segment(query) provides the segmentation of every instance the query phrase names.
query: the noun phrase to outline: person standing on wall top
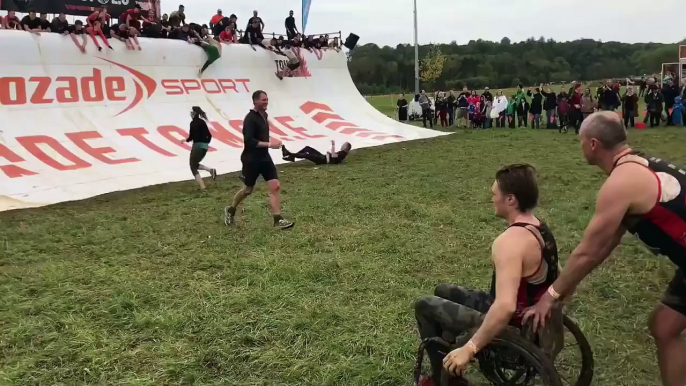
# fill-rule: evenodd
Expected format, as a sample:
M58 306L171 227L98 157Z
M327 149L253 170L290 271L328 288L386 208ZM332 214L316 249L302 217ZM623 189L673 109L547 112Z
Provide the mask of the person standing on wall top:
M274 227L281 229L288 229L293 227L295 223L282 217L280 201L280 184L275 166L270 156L268 149L279 149L282 145L281 141L270 138L268 118L266 110L268 106L268 97L265 91L259 90L253 93L252 97L254 108L249 111L243 122L244 148L241 158L242 166L242 174L245 186L234 196L231 206L224 208L224 224L230 226L235 224L235 216L237 208L244 199L252 193L258 177L261 175L267 183L269 191L269 204L274 218Z
M209 144L212 140L212 136L206 122L208 119L205 112L198 106L193 106L190 113L192 120L190 124L190 129L188 138L181 140L181 143L193 142L189 160L190 169L201 190L205 191L205 185L199 173L199 169L210 173L213 180L216 180L217 174L216 169L205 166L200 163L204 158L209 148Z
M174 27L179 27L182 25L187 25L184 10L185 12L185 8L183 5L179 5L178 11L174 11L170 14L169 18L170 24Z
M295 18L293 17L294 13L293 9L289 12L289 16L285 19L285 26L287 34L287 38L290 40L294 38L299 32L296 25Z
M222 14L222 10L220 9L218 9L216 14L211 18L209 25L210 29L213 29L215 24L217 24L224 18Z
M258 25L258 29L261 33L262 32L264 28L264 23L262 19L258 16L258 12L259 11L255 10L253 12L253 16L249 19L248 24L247 28L246 26L246 31L250 26L254 25L254 22L257 21Z

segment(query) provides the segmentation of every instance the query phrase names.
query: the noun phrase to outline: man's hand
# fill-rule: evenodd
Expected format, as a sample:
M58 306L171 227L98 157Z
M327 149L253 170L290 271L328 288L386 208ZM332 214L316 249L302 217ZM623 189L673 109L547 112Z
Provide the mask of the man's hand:
M533 317L533 321L532 325L534 334L541 328L544 328L547 321L551 316L553 308L557 305L557 302L547 291L535 305L526 309L522 319L522 325L525 325L529 319Z
M467 366L474 356L473 352L465 346L463 346L452 351L444 358L443 362L443 366L451 375L456 376L461 376L464 371L466 370Z
M276 149L277 149L281 148L282 144L283 143L279 140L274 139L270 139L269 144L269 148Z

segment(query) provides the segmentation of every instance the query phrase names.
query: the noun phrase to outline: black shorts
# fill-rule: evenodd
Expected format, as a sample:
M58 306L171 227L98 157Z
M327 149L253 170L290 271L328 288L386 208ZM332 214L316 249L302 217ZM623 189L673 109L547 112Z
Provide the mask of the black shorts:
M243 161L242 173L245 178L245 186L250 187L254 187L260 175L267 181L279 179L276 168L271 158L268 158L263 160L251 161Z
M686 278L682 269L678 268L663 297L662 302L664 305L686 316Z
M289 62L287 65L287 66L289 69L290 70L294 70L300 67L301 63L299 61L297 62Z

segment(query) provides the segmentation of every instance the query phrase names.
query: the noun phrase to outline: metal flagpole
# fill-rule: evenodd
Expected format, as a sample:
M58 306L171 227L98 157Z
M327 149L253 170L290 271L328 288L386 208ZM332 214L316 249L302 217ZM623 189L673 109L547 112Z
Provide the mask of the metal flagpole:
M415 58L415 95L419 94L420 90L419 89L419 63L418 42L418 38L417 15L417 0L414 0L414 36Z

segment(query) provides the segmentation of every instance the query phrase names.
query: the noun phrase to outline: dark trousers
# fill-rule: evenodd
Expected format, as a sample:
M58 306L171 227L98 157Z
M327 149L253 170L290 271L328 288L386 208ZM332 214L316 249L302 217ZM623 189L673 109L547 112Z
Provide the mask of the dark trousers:
M520 115L518 113L518 127L522 127L522 123L524 126L524 127L528 127L528 114Z
M624 113L624 121L625 127L635 127L635 121L634 112L630 110L626 110Z
M414 303L415 315L417 321L419 333L422 339L434 337L440 337L447 341L454 341L457 336L464 332L481 324L483 317L493 303L493 298L486 292L469 290L455 285L441 284L435 288L435 296L426 296L419 299ZM441 370L443 366L442 362L445 355L439 352L439 347L426 347L430 359L432 368L432 377L435 381L440 379Z
M657 111L659 112L649 112L650 118L650 127L655 127L660 125L661 115L661 111Z
M507 115L508 124L509 128L514 129L515 127L516 122L515 119L515 115Z
M449 107L448 110L448 122L449 126L452 126L454 123L455 108L451 107Z
M443 109L439 111L440 122L442 127L447 127L448 125L447 114L447 110L443 110Z
M295 158L306 159L313 162L318 165L326 164L326 156L317 150L308 146L307 146L302 149L296 153L291 153Z
M295 30L287 29L287 36L288 40L292 40L297 34Z
M429 123L431 128L433 128L433 112L429 109L425 109L422 111L422 115L423 125L426 129L427 119Z

